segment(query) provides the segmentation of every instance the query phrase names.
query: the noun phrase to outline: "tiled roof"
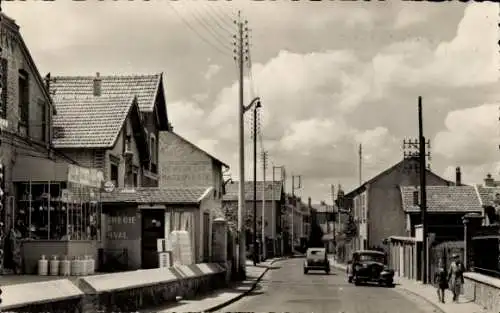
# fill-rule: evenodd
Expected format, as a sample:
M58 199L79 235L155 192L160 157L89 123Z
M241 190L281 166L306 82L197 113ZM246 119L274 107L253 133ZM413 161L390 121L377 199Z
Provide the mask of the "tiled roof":
M160 72L159 74L143 75L115 76L100 76L101 82L101 96L127 96L129 97L136 96L140 111L153 111L155 101L162 75ZM50 89L54 96L93 96L93 84L94 76L56 76L51 79Z
M236 182L226 184L226 193L223 197L223 201L237 201L238 199L239 181L234 181ZM252 181L246 181L245 184L245 195L246 201L253 201L253 187L254 185ZM274 199L277 201L281 199L282 185L281 181L274 181ZM273 182L266 182L266 186L265 199L271 201L273 197L272 190L272 186ZM263 181L257 181L257 192L256 197L257 201L262 201L262 191L264 186Z
M202 196L208 193L210 188L203 187L169 188L145 187L140 187L133 190L117 189L110 193L102 193L101 197L102 203L128 203L147 204L151 203L182 204L195 204L199 202Z
M473 186L427 186L427 207L428 212L482 212L482 208L477 194ZM399 188L401 188L401 192L403 204L403 209L407 212L419 212L420 208L414 205L413 196L413 192L420 189L413 186L404 186Z
M500 187L492 187L480 186L480 185L476 187L483 206L494 206L493 201L495 200L495 196L496 194L500 194Z
M53 126L63 128L61 136L55 136L53 140L54 147L59 148L84 148L112 147L131 108L134 98L131 96L116 97L54 97L54 102L57 109L57 114L53 118Z

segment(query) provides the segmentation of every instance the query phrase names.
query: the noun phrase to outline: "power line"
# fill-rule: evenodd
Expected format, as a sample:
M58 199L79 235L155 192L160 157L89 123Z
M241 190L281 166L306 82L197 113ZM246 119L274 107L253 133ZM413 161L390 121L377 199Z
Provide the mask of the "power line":
M236 30L235 25L231 23L228 23L227 20L233 21L232 20L234 19L229 16L226 18L218 14L218 11L209 5L206 6L209 15L213 17L216 24L220 29L228 33L233 34ZM209 13L212 12L212 14Z
M191 15L216 41L222 46L230 50L232 50L232 46L231 48L226 41L226 39L230 38L230 32L229 35L222 35L216 31L214 27L202 17L205 15L202 13L198 13L200 12L195 6L193 11Z
M193 31L199 38L212 47L221 53L228 56L228 52L223 50L215 44L214 44L209 40L207 39L202 35L185 19L184 18L174 6L171 2L167 1L168 5L173 9L175 13L187 27Z

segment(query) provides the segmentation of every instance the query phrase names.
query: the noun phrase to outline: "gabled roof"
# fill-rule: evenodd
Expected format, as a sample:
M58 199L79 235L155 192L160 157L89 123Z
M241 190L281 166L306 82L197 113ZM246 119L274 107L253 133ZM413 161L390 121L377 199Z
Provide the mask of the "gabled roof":
M160 137L162 133L166 133L171 134L178 138L184 142L189 145L196 150L197 150L203 153L218 163L219 163L225 167L228 168L230 166L223 162L219 159L202 149L198 146L188 140L177 133L172 131L164 131L160 132Z
M136 96L139 108L141 112L153 112L155 108L155 104L158 96L162 97L164 101L159 101L160 106L156 114L159 114L160 125L167 125L166 127L162 127L162 129L168 129L168 118L163 91L163 73L155 73L157 74L137 75L131 75L99 76L101 83L101 96ZM95 76L53 76L51 80L50 91L56 96L93 96Z
M366 186L374 182L383 176L392 172L407 165L409 167L414 166L413 163L418 163L418 160L414 159L404 159L399 162L395 164L387 169L381 172L362 184L362 185L357 187L353 190L343 196L347 198L351 197L357 194L363 190ZM453 182L445 179L436 174L430 170L426 169L427 175L432 175L446 182L450 186L456 184Z
M496 197L496 194L500 194L500 187L492 187L477 185L479 186L476 186L477 193L480 199L482 207L483 206L495 206L494 201Z
M43 79L40 73L24 40L19 30L21 28L16 24L15 20L0 12L1 16L2 26L0 27L5 27L11 31L15 36L19 43L21 49L21 53L22 53L31 70L33 71L34 77L37 82L39 87L42 91L47 101L53 106L51 99L49 91L47 89Z
M172 187L168 188L160 187L139 187L132 190L124 189L116 189L110 193L101 193L101 201L104 203L126 203L147 204L151 203L158 204L164 203L165 204L197 204L208 196L213 187L180 187L176 188Z
M236 182L226 184L226 193L223 197L223 201L238 201L239 181L234 181ZM245 184L245 201L253 201L253 190L254 186L253 181L246 181ZM274 181L274 197L275 201L280 201L282 194L282 181ZM265 199L271 201L272 201L273 197L272 191L273 189L273 182L266 181L265 188ZM257 192L256 197L257 201L262 201L262 193L264 186L264 181L257 181Z
M478 196L474 187L472 186L427 186L427 208L428 212L437 213L456 213L461 212L465 213L472 212L482 212L483 210ZM415 205L413 196L414 192L421 189L413 186L400 186L403 208L405 212L420 212L420 207Z
M132 107L137 105L134 96L128 96L100 97L54 97L54 102L59 113L53 117L53 126L62 128L62 136L53 138L53 144L55 148L108 148L113 147L118 136Z

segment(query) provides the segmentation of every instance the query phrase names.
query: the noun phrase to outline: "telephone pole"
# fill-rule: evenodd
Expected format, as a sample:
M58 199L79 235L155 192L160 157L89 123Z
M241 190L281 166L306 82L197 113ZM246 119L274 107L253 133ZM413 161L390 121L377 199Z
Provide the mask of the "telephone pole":
M426 159L431 160L431 153L426 151L426 147L430 149L430 141L425 138L423 131L422 97L418 96L418 118L419 136L418 140L404 140L403 142L404 156L405 160L410 160L407 165L411 170L415 170L419 173L420 187L420 205L422 229L422 251L421 255L422 259L422 269L421 273L422 277L422 283L427 284L429 277L429 271L428 244L429 246L428 237L427 208L426 185L426 176L429 166Z
M362 159L363 161L362 152L362 144L359 144L358 156L359 160L359 165L358 163L359 171L359 184L361 187L362 183Z
M293 203L292 210L292 216L291 235L291 243L292 241L291 248L293 254L295 241L294 240L294 218L296 206L295 191L295 189L299 189L302 188L301 181L301 175L292 175L292 199ZM295 185L295 181L296 177L298 181L298 186Z
M272 183L273 181L272 190L272 217L273 223L272 227L273 245L273 252L275 257L276 255L276 236L277 238L276 229L276 221L277 219L276 214L277 208L276 208L275 189L275 170L280 168L281 172L280 178L282 182L283 180L284 166L274 166L273 164L272 169ZM282 241L283 237L283 226L281 222L281 214L280 215L281 239ZM282 184L282 188L284 188L283 183ZM281 208L280 207L280 212L281 212Z
M266 174L267 164L268 152L266 151L262 151L261 155L262 159L263 177L262 199L262 210L261 215L262 215L261 219L262 223L261 228L261 234L263 249L263 259L265 260L267 256L267 249L265 231L265 206L266 198L265 196L267 187L266 182Z
M331 188L332 206L332 216L333 232L333 236L334 248L336 245L336 229L335 224L336 226L335 219L335 188L333 184L331 184Z

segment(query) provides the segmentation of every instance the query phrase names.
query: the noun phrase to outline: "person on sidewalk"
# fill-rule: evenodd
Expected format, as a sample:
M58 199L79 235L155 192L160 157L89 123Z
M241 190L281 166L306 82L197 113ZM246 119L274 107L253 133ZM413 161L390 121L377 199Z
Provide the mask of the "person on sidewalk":
M458 303L459 296L461 292L464 281L463 272L464 274L464 266L460 259L459 254L453 254L453 260L450 265L449 274L448 272L449 284L450 288L453 294L453 301Z
M438 267L436 273L435 272L434 282L437 289L438 298L438 302L445 303L445 290L448 289L448 276L443 266L443 261L439 259Z

